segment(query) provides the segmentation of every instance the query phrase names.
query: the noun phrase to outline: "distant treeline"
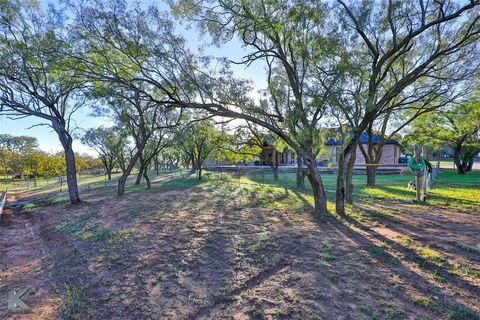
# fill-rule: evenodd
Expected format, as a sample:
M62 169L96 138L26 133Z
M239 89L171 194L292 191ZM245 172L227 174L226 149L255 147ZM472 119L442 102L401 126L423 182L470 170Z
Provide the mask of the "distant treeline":
M0 177L4 179L19 179L57 176L66 174L65 156L63 152L49 153L43 151L39 149L37 138L28 136L17 136L6 134L0 134ZM98 159L88 155L75 154L76 166L78 171L82 171L100 167L101 163Z

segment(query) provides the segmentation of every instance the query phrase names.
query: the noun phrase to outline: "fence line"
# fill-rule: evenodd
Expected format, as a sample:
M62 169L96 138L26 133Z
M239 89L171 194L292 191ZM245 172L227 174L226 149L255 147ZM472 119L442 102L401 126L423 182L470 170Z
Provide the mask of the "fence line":
M262 185L266 184L289 189L297 189L296 182L297 166L281 167L278 168L278 180L274 179L273 169L269 166L255 166L232 165L228 166L208 166L204 168L202 178L207 180L211 179L233 183L240 185L245 184ZM44 179L40 179L35 183L32 181L18 181L13 184L13 188L9 187L9 191L40 191L45 190L62 193L67 192L67 188L65 176L60 176ZM107 176L104 173L96 174L79 175L77 179L80 189L89 189L93 187L100 187L109 188L117 185L118 179L117 173L111 180L107 180ZM377 179L377 186L387 185L393 182L398 184L405 182L407 186L408 180L408 175L401 175L402 171L397 171L383 170L383 172L377 170L378 177L384 174L393 176L391 177L385 176L381 179ZM336 168L319 168L319 170L325 185L326 192L334 192L334 190L329 190L328 187L336 184ZM161 181L175 180L176 173L185 178L191 177L187 170L177 170L179 169L169 170L160 170L160 177L162 173L166 173L167 180L161 179ZM430 188L437 178L440 167L438 161L428 179L427 186ZM158 183L154 169L150 175L153 186ZM309 191L310 187L307 178L305 181L305 189ZM129 179L136 176L136 173L132 173ZM357 185L359 175L356 174L357 180Z

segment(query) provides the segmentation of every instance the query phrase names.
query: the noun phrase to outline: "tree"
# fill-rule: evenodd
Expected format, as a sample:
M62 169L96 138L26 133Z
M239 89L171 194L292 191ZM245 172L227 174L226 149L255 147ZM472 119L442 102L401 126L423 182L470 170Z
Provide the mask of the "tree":
M248 2L228 1L181 1L172 8L179 13L185 13L191 19L199 21L204 30L208 30L219 43L237 36L250 51L239 63L247 65L257 61L263 62L267 68L267 89L259 104L252 102L238 92L239 85L232 80L227 81L221 76L215 88L216 94L209 94L212 89L200 85L206 83L215 83L215 80L206 81L202 80L195 81L199 90L209 98L202 101L193 101L172 97L178 105L193 108L203 108L215 115L246 120L269 130L282 140L302 158L307 167L306 174L312 186L316 214L320 215L327 212L324 186L317 167L317 157L321 148L318 143L321 127L321 121L327 109L327 99L331 93L330 89L335 82L340 71L330 59L335 51L336 44L333 30L329 30L324 18L329 8L316 2L294 1L290 2L280 1L252 1ZM317 70L311 69L313 62L320 58L324 57L322 68ZM312 73L322 70L322 74L314 77Z
M72 124L72 114L82 106L83 102L77 94L83 86L80 75L75 73L70 66L72 62L67 53L70 47L66 40L61 18L53 16L54 12L45 13L40 10L38 4L14 0L0 2L0 112L5 115L16 118L28 117L32 116L42 120L41 125L46 125L50 127L56 132L64 150L66 162L68 188L71 204L81 203L77 184L74 152L72 148L72 132L75 128Z
M228 140L225 144L224 149L220 155L219 160L225 161L229 163L239 163L243 162L245 164L251 161L259 160L264 162L262 151L262 143L261 134L256 126L247 122L246 126L241 125L231 130L228 134ZM252 132L252 129L256 134L255 136Z
M130 156L126 158L122 155L123 158L119 160L123 171L118 183L118 195L124 195L125 185L128 177L138 161L140 162L139 174L138 177L145 176L150 163L161 148L165 147L165 140L166 130L176 126L181 118L181 114L174 108L167 109L164 104L154 99L161 99L153 89L151 93L152 96L145 95L142 91L127 87L101 84L97 89L94 97L103 95L103 100L106 102L104 107L97 106L96 110L97 114L102 114L111 117L115 122L118 127L122 127L128 135L132 138L134 146ZM125 140L120 140L118 145L114 150L118 154ZM148 177L147 178L147 186L150 187ZM149 153L145 153L147 146Z
M184 152L192 159L192 165L196 170L198 180L202 179L203 168L205 160L209 157L215 157L216 154L223 152L225 144L227 143L228 139L225 133L216 129L212 120L207 119L203 119L198 121L193 120L182 129L181 138L182 142L181 147Z
M192 54L185 48L183 39L172 34L172 22L155 8L131 10L123 1L113 1L103 6L88 3L78 8L75 29L80 43L88 49L88 55L79 58L87 71L101 81L119 84L141 90L148 97L174 107L206 110L212 115L249 121L270 130L300 155L307 167L307 176L312 186L317 214L327 212L324 188L317 166L317 157L321 148L318 140L326 111L342 106L338 102L343 95L354 96L355 106L346 105L344 115L354 133L344 147L344 159L348 159L346 179L339 179L337 187L341 200L348 199L353 169L352 152L362 132L392 106L392 100L411 89L411 85L422 79L443 79L446 70L462 70L456 60L466 61L468 56L477 57L473 45L478 36L478 18L475 14L477 0L459 7L451 3L439 4L409 3L416 10L390 3L385 11L374 9L375 1L361 8L339 1L338 11L331 11L315 2L254 1L248 2L206 0L202 1L182 1L172 6L175 12L184 13L210 31L216 41L221 42L237 36L250 51L240 63L247 65L257 61L263 62L267 69L267 88L260 102L252 100L248 82L234 78L226 63L215 68L208 57L199 57ZM359 85L337 92L338 86L343 87L349 75L347 71L352 64L358 71ZM152 88L161 92L161 100L152 96ZM343 22L339 26L332 22L337 20ZM141 89L140 83L149 84Z
M124 143L124 137L118 133L119 129L115 127L107 128L100 127L87 130L81 139L82 142L95 150L99 155L109 180L111 180L112 171L117 164L117 156L119 148L123 153L122 146Z
M30 167L31 163L30 163L32 156L38 149L38 141L36 137L22 136L15 136L7 134L0 134L0 160L3 166L4 175L7 176L7 170L11 171L14 175L22 177L26 171L26 167Z
M161 169L174 169L178 168L179 164L181 161L181 148L178 147L178 141L174 134L171 141L171 144L166 147L161 149L157 154L154 159L154 165L157 175L159 175Z
M142 153L139 158L140 168L137 177L136 184L139 185L142 175L147 183L147 188L150 189L151 187L151 182L148 175L149 168L152 161L157 158L158 154L164 149L168 147L172 144L172 131L168 128L158 128L153 134L148 141Z
M77 43L83 48L77 56L87 73L99 81L119 84L140 90L154 101L160 101L177 108L203 109L214 115L245 120L259 125L275 133L302 157L308 168L308 177L312 185L315 202L315 212L319 214L327 211L323 183L317 168L316 158L318 151L316 141L319 125L325 109L324 105L328 90L308 90L307 76L309 72L309 57L330 53L332 46L322 46L324 37L308 32L317 27L322 13L315 4L290 3L280 2L263 6L261 1L237 6L235 2L221 3L222 12L212 20L225 31L224 37L238 35L254 52L241 62L247 64L259 59L267 62L269 87L264 98L260 104L254 102L248 94L251 90L246 81L233 78L228 66L223 64L218 70L209 69L209 58L192 55L185 47L183 39L172 34L172 22L152 6L146 10L136 8L132 10L122 1L113 1L101 6L94 2L86 2L73 9L76 13L76 22L72 32L76 34ZM161 100L153 96L151 87L163 94ZM326 72L325 83L335 80ZM289 99L279 100L282 95ZM142 88L141 83L149 85ZM229 22L224 24L223 17Z
M133 139L135 146L134 151L126 168L119 180L118 187L118 195L123 195L126 181L137 161L142 154L150 138L155 132L157 125L156 119L159 106L145 99L137 92L133 92L124 94L125 100L121 101L116 97L114 97L110 105L116 114L116 119L119 125L125 126L127 132ZM145 168L141 166L139 170L142 173Z
M337 190L344 189L346 193L345 199L350 199L353 188L351 179L353 168L355 148L358 144L360 135L366 130L370 136L390 125L392 116L399 110L412 108L434 97L440 82L445 81L451 85L472 75L479 66L471 61L478 61L478 47L477 42L480 32L480 22L478 14L478 1L470 1L466 3L413 1L395 2L370 1L361 3L337 0L336 11L343 30L341 39L346 48L342 55L350 67L351 78L343 79L337 106L343 111L343 115L352 132L352 137L344 148L344 159L348 159L346 179L337 183ZM370 184L374 184L375 166L369 166L368 173ZM365 153L368 159L375 163L375 152L371 147ZM427 112L433 105L442 106L435 99L431 103L421 104ZM407 118L397 128L412 120ZM377 123L381 123L379 131L374 129ZM456 88L450 88L451 92L456 92ZM383 117L386 122L377 121Z
M413 122L409 132L410 140L417 143L430 144L438 143L452 147L454 151L454 162L457 168L458 174L464 174L472 169L474 158L480 151L480 103L478 97L468 103L453 105L443 108L434 113L424 115Z

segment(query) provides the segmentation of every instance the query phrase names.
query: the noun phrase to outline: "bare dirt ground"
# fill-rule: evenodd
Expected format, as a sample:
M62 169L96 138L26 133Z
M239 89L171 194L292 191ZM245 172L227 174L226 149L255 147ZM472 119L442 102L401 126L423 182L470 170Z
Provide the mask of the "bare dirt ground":
M203 192L199 187L186 190L159 191L131 194L122 199L90 195L82 206L45 206L31 215L12 210L1 224L0 247L1 253L0 318L31 319L368 319L475 319L480 311L480 213L445 207L422 206L374 201L357 203L348 221L329 216L318 222L306 211L302 212L258 207L251 196L247 201L238 194L224 195ZM23 300L33 308L34 314L10 316L6 315L6 293L10 287L34 287L33 293Z

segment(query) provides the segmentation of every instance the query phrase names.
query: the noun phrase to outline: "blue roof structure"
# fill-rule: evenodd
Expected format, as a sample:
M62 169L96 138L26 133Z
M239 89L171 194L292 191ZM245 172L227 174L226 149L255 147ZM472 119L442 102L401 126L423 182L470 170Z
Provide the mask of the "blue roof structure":
M363 132L360 137L359 142L363 144L364 142L365 144L369 142L369 138L367 133ZM339 140L335 140L334 138L330 138L325 144L326 145L340 145L343 143ZM400 145L400 143L395 139L390 139L385 141L385 144L395 144ZM375 134L374 136L373 134L373 140L374 144L378 144L379 140L380 140L380 136Z

